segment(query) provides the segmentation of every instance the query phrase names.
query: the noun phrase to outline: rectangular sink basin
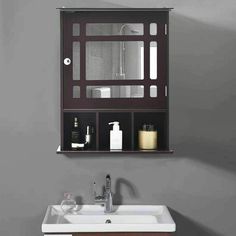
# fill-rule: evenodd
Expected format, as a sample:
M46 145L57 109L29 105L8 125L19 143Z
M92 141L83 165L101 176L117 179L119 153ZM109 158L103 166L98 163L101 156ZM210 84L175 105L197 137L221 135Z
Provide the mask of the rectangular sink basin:
M67 215L64 217L67 222L68 220L68 223L75 224L105 224L103 223L109 224L107 223L116 224L148 224L157 223L157 219L155 216L143 215L144 216L136 215L112 215L108 214L106 215L96 215L90 216L82 215L84 216L78 215Z
M160 205L128 205L114 206L114 212L110 213L104 213L104 207L97 205L86 205L78 206L78 211L74 214L64 214L59 205L50 205L47 210L42 225L42 233L62 233L85 232L175 232L176 226L166 206Z

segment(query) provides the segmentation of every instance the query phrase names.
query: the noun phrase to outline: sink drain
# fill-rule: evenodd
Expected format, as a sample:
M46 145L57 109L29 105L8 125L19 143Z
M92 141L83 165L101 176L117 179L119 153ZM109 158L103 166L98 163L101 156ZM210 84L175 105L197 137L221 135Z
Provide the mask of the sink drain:
M112 223L110 219L107 219L105 223L107 224L111 224Z

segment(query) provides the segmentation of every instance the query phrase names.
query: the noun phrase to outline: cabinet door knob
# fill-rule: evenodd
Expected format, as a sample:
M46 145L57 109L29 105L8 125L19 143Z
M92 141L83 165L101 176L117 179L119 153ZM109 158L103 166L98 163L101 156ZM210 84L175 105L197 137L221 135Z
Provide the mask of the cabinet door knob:
M66 65L70 65L71 63L71 59L69 58L65 58L64 61L65 66Z

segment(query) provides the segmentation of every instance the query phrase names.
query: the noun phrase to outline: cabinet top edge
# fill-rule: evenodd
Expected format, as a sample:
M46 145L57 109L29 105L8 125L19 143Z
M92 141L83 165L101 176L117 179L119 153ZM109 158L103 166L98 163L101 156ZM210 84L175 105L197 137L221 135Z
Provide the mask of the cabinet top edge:
M59 7L55 9L57 9L61 11L70 11L74 12L87 11L168 11L168 12L175 8L162 7L164 8L71 8L63 7Z

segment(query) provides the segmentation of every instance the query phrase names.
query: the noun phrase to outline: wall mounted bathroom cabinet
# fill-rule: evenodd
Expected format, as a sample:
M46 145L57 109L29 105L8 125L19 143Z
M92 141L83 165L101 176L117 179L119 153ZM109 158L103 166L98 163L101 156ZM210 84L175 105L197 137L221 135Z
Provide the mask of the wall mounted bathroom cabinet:
M169 153L169 119L168 92L168 20L170 8L120 8L105 9L99 8L60 8L61 30L61 144L58 148L57 153L78 152L99 152L110 153L110 128L108 122L119 121L120 127L123 132L123 148L113 153L124 153L131 152L144 153L145 151L139 149L139 131L144 124L151 125L157 130L156 148L146 153ZM74 137L79 139L81 144L86 143L87 139L91 139L89 145L76 149L72 147L74 128L78 130ZM86 131L89 136L86 137Z

